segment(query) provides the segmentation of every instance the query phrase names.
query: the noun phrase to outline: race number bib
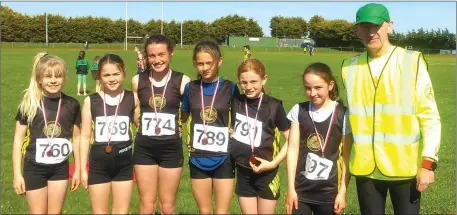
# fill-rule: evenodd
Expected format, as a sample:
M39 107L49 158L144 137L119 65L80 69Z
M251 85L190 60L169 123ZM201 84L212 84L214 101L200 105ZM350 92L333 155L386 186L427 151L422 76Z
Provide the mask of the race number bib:
M157 119L155 113L143 113L142 118L142 127L142 134L148 136L155 136L174 135L175 133L175 115L173 114L161 113L157 113ZM156 131L160 131L158 132L156 134Z
M319 156L313 153L308 153L306 160L306 167L305 171L300 172L308 179L311 180L327 180L329 177L333 164L333 162L325 158Z
M35 159L37 163L48 164L57 164L67 160L72 151L72 145L70 141L64 138L53 138L50 145L47 138L37 138L36 141L36 152Z
M195 124L193 134L193 148L197 149L214 152L227 152L228 142L229 142L228 129L227 127L206 126L206 135L203 124Z
M96 117L95 126L95 142L108 142L109 135L111 135L111 142L118 141L130 141L129 133L130 127L129 129L130 122L128 116L117 116L114 122L114 116L109 116L105 118L104 116Z
M246 116L238 113L236 113L236 116L234 130L234 134L233 138L242 143L249 145L251 144L249 139L250 137L252 142L253 140L254 147L259 147L259 146L261 142L262 126L262 122L257 120L258 121L254 123L255 119L248 117L250 124L248 124L246 120ZM249 128L251 130L248 130L248 126Z

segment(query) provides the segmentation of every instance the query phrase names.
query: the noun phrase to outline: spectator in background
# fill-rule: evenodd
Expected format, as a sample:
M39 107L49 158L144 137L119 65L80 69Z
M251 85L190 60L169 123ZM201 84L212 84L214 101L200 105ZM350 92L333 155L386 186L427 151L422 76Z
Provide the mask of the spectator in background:
M87 59L85 59L85 51L81 50L79 53L78 58L75 64L76 72L78 77L77 88L77 95L81 95L80 90L81 83L83 86L83 95L85 96L87 95L86 90L86 80L89 68L89 63Z
M250 47L249 45L245 45L244 48L244 60L251 59L251 54Z
M144 70L144 58L141 52L139 47L137 46L135 46L134 50L137 54L137 74L139 74L143 72Z

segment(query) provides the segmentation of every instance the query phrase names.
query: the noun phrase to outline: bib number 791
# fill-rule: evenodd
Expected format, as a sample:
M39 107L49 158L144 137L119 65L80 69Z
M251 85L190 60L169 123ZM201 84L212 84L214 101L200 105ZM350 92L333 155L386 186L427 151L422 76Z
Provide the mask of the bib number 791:
M236 113L235 123L234 128L234 133L233 138L242 143L249 145L253 142L254 147L259 147L261 143L262 125L262 121L256 120L252 118L248 118L250 123L246 120L246 116L238 113Z

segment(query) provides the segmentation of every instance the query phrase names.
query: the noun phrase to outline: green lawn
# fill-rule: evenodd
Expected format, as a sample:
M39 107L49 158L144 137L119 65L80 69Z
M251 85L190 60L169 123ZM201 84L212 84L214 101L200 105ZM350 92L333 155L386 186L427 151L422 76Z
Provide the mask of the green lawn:
M456 177L455 170L455 127L456 93L455 74L456 70L455 57L426 56L429 66L429 72L434 86L435 94L442 121L442 134L439 167L435 175L435 182L423 196L421 209L421 213L430 214L456 214L455 188ZM3 49L1 55L2 84L1 89L2 98L1 125L2 155L1 169L2 192L1 211L6 214L15 213L24 214L28 212L26 198L15 194L12 185L13 176L11 151L12 147L16 110L21 98L21 92L29 85L33 57L40 49ZM265 65L268 75L267 90L272 96L282 99L287 112L295 104L305 99L302 83L300 76L307 64L318 61L326 63L331 67L337 77L339 86L341 86L340 68L342 60L356 54L346 53L318 53L311 57L298 52L254 52L253 57L261 60ZM177 198L177 214L198 213L198 209L191 192L188 166L186 161ZM76 78L74 64L78 54L78 50L48 49L49 53L62 57L66 61L69 70L68 79L64 92L76 98L82 103L84 97L76 97ZM89 195L81 186L76 192L68 193L64 208L64 213L91 213ZM90 63L95 55L103 55L108 52L119 54L127 64L128 77L124 87L130 90L130 77L136 73L136 54L132 51L90 50L86 53ZM223 56L223 64L220 70L220 75L231 80L235 80L237 66L242 60L243 52L224 51ZM192 78L196 78L196 72L192 65L191 50L177 50L172 61L172 68L188 75ZM359 213L354 181L352 181L349 188L345 213ZM281 166L281 196L278 202L276 213L285 213L284 206L284 201L287 189L285 166L285 161ZM130 213L139 213L139 196L135 186ZM231 213L241 213L236 196L234 195L231 208ZM96 86L88 75L88 88L92 93ZM393 213L389 199L386 213ZM341 91L341 97L345 98L345 93Z

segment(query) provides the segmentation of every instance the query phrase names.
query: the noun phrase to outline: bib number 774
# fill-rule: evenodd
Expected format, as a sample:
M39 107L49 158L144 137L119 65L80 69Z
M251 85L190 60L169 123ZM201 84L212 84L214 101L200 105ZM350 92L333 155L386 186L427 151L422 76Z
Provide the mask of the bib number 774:
M161 113L157 113L157 115L154 114L156 113L143 113L141 120L142 134L144 135L151 136L155 136L174 135L175 133L175 117L177 117L173 114ZM159 133L155 133L156 129L157 128L159 129Z
M300 172L308 179L311 180L327 180L329 177L330 173L332 169L333 163L332 161L325 158L319 156L313 153L308 153L306 160L306 164L305 171Z

